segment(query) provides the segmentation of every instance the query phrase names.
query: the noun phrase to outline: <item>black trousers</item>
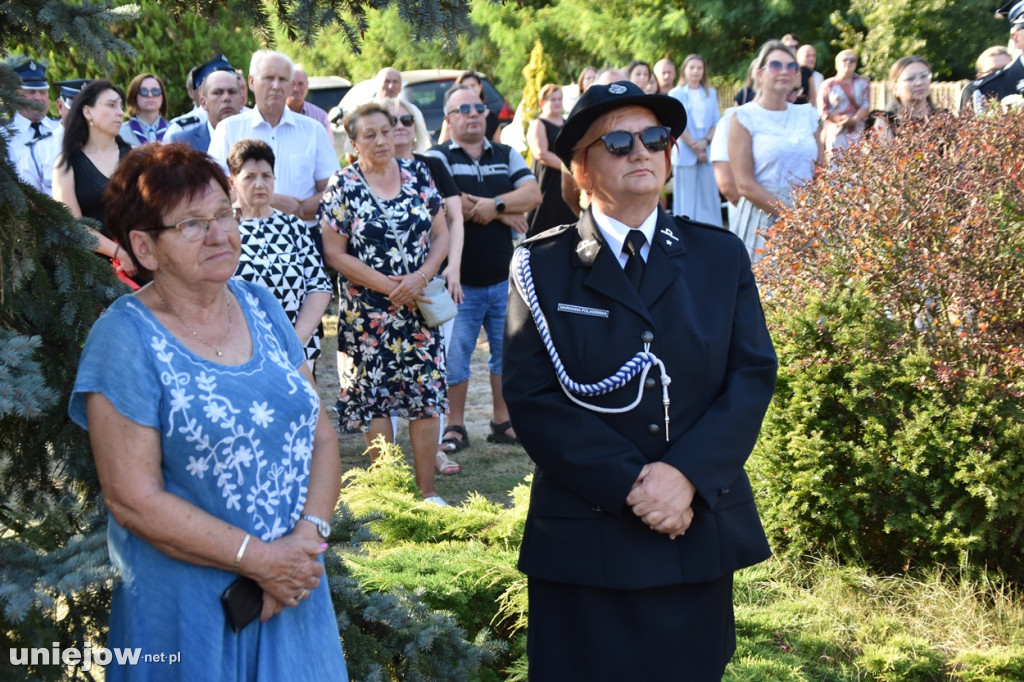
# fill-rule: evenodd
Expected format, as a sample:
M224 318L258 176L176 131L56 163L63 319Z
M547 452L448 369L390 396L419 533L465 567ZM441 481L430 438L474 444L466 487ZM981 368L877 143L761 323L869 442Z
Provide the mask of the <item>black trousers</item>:
M733 578L731 574L712 582L630 590L620 590L569 585L530 578L528 584L529 601L528 650L530 682L713 682L721 680L725 667L735 651L735 631L732 598Z

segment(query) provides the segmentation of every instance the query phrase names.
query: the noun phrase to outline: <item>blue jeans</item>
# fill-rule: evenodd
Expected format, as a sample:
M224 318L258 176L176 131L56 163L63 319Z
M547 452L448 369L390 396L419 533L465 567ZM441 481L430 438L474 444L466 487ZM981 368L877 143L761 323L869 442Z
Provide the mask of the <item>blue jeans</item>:
M504 281L490 286L473 286L463 285L463 302L459 305L448 347L447 364L447 381L450 386L469 380L470 375L470 362L482 326L486 334L490 349L488 364L490 373L499 376L501 372L503 332L508 300L508 283Z

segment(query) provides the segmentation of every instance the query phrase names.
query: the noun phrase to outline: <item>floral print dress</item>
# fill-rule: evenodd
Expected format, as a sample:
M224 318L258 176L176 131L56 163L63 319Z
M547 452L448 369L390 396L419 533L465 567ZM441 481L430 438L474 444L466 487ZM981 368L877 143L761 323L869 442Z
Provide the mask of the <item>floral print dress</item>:
M348 359L339 363L340 393L337 406L341 428L350 433L368 431L372 417L433 418L447 411L447 390L444 353L440 330L428 327L416 308L394 306L386 295L340 278L338 348ZM319 220L348 239L348 253L385 275L407 275L402 249L411 272L423 265L429 251L433 218L441 207L441 199L425 165L418 161L398 159L402 187L397 197L379 200L389 217L383 216L375 200L352 166L332 176L319 207Z

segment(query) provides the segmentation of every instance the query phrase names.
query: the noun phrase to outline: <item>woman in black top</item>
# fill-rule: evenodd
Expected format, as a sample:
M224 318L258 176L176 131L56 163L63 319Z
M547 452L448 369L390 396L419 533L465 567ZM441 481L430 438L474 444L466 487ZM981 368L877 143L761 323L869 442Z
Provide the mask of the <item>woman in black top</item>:
M112 260L119 277L135 288L130 279L136 275L137 270L131 259L124 257L124 251L118 243L111 238L104 226L103 195L108 179L112 175L120 160L132 149L118 134L122 124L124 93L107 79L92 81L81 90L67 116L61 154L55 160L53 179L53 197L66 205L76 218L87 217L100 223L99 230L87 227L100 240L95 252Z
M563 198L561 188L562 162L551 149L555 139L562 127L563 100L561 87L549 83L542 88L539 94L541 113L539 117L530 123L527 138L532 158L532 171L539 181L542 197L542 203L527 215L528 228L527 237L532 236L552 227L576 222L576 217Z

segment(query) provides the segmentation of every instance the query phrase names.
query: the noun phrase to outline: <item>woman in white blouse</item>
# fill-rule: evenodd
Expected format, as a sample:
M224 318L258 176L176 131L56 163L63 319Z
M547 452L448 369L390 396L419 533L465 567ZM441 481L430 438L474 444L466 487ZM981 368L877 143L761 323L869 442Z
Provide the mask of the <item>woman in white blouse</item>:
M788 103L787 97L799 81L799 66L792 50L779 41L772 40L762 46L757 59L755 77L759 99L737 108L729 132L728 148L729 162L740 196L735 224L729 226L745 243L753 261L760 260L765 243L764 230L771 225L789 202L794 187L812 178L816 164L824 163L824 153L820 142L818 113L813 106Z
M683 62L679 84L667 93L684 104L687 116L687 126L677 142L673 157L674 175L673 198L673 213L678 216L686 216L693 220L722 227L720 200L712 166L708 158L708 148L719 120L719 105L715 89L709 86L706 63L700 55L690 54Z

